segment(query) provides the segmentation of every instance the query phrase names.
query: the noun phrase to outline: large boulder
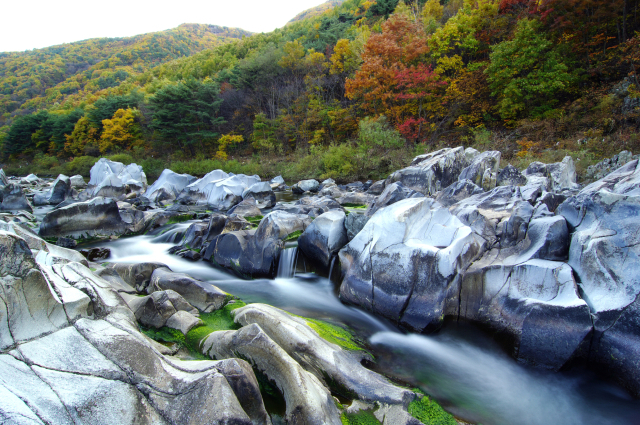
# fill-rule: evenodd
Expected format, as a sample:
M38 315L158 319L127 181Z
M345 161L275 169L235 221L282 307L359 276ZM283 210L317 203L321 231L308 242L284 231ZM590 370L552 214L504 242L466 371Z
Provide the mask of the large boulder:
M34 195L34 205L58 205L72 196L72 187L70 178L61 174L57 178L52 184L49 190Z
M417 198L425 196L421 193L409 188L398 182L396 183L387 184L383 191L368 207L366 211L366 216L371 216L380 209L393 204L401 200L409 198Z
M277 271L278 259L283 248L285 239L296 232L302 233L311 223L312 219L305 215L292 214L282 211L273 211L262 219L257 229L233 231L214 237L203 255L205 259L245 277L274 277Z
M21 186L17 184L7 184L2 190L2 202L0 205L0 211L16 211L21 210L31 212L33 212L33 208L25 196Z
M508 164L505 168L500 171L497 177L496 184L498 186L522 186L527 183L527 179L517 168L510 164Z
M544 164L540 162L532 162L522 174L527 178L528 184L535 182L541 181L541 179L547 179L548 183L548 190L559 192L567 190L576 190L580 187L576 182L576 172L573 160L570 156L566 156L562 162L550 164Z
M640 395L640 303L640 248L638 240L640 233L640 167L638 160L634 160L602 179L587 186L576 196L569 198L556 211L566 218L572 233L568 262L578 279L581 292L592 311L595 331L591 341L590 362L599 365L604 372L620 381L636 395Z
M68 206L50 211L43 219L40 225L39 233L41 237L69 237L74 239L96 237L105 237L113 235L121 235L128 231L128 227L121 217L116 200L109 198L97 197L87 201L75 203Z
M348 241L351 241L364 227L368 221L370 217L364 213L356 212L350 212L350 214L346 216L345 221L345 227Z
M147 292L152 294L157 291L165 291L169 290L174 291L179 294L190 304L202 311L209 312L219 309L225 304L227 297L226 293L210 283L200 281L182 273L176 273L165 267L160 267L153 270L151 275L149 287L147 287Z
M70 177L70 181L71 187L76 188L74 187L83 188L87 186L87 184L82 175L75 175Z
M496 185L496 181L498 174L501 155L501 151L486 151L473 157L469 166L463 169L459 176L459 181L469 180L485 190L492 190Z
M572 358L592 329L591 316L586 302L580 298L571 268L566 263L537 259L512 264L508 261L500 261L492 254L487 254L483 260L473 264L464 275L460 293L459 312L449 312L452 316L474 321L495 332L512 347L512 355L520 361L534 366L558 370Z
M435 198L438 202L445 206L449 206L477 194L483 193L483 189L471 181L469 180L460 180L452 184L437 194Z
M260 181L259 176L234 175L230 175L220 170L214 170L206 175L202 178L188 185L176 200L179 202L185 204L205 205L209 208L221 211L225 211L242 201L242 194L247 188Z
M126 166L122 163L111 161L105 158L102 158L95 163L90 172L90 180L85 191L80 194L81 200L87 200L96 197L108 197L120 200L132 193L141 194L145 191L147 184L146 176L142 169L142 167L136 164L130 164Z
M168 169L165 169L154 183L148 187L144 194L146 198L155 203L172 201L176 199L181 192L190 184L196 181L196 177L186 174L178 174Z
M362 306L368 310L388 318L412 330L420 331L437 329L441 324L449 302L457 303L461 273L485 251L485 241L446 209L431 198L404 199L377 212L351 242L339 252L344 278L340 291L340 298L344 301Z
M244 191L242 195L243 199L253 198L257 203L258 208L264 209L273 207L276 203L276 196L268 182L259 182L252 185Z
M335 210L324 213L316 218L305 230L298 240L298 247L311 261L325 268L329 267L331 260L348 241L347 233L344 225L346 216L344 212Z
M307 192L318 192L320 183L317 180L313 179L305 180L300 181L292 186L292 192L300 194Z
M446 148L427 154L416 157L409 167L402 169L391 174L388 179L388 183L400 182L403 186L429 196L445 188L454 182L458 180L460 174L464 168L468 166L468 161L465 155L465 150L461 147L455 148Z

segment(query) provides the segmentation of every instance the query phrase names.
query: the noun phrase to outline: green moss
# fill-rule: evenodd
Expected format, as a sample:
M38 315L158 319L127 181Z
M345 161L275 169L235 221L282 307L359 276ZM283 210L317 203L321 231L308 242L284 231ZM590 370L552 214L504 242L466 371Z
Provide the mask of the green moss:
M244 217L253 227L257 227L263 218L263 216L262 215L258 215L256 216L252 216Z
M302 234L304 232L300 230L294 231L296 232L291 233L284 238L284 242L288 242L297 240Z
M178 330L166 327L163 327L159 329L142 327L141 329L143 333L152 339L159 342L172 343L176 343L184 346L185 336Z
M426 395L417 398L409 404L408 411L413 417L419 420L426 425L457 425L457 422L452 415L448 413L436 402L431 399Z
M307 325L317 332L320 337L339 346L344 349L354 351L366 351L360 344L352 333L347 329L321 320L304 317L289 313L291 315L302 319L306 321Z
M352 414L344 412L341 416L341 421L343 425L378 425L382 423L375 417L372 411L362 410Z
M233 321L233 317L230 312L247 304L239 300L235 302L230 304L228 303L220 309L210 313L201 313L200 318L205 324L192 328L187 334L185 338L185 343L188 349L198 352L200 351L200 345L207 336L213 332L223 330L235 330L241 327Z
M346 203L341 205L346 208L359 209L367 209L367 205L355 204L350 203Z
M180 215L174 216L170 218L167 222L167 225L179 223L191 220L193 219L193 214L182 214Z

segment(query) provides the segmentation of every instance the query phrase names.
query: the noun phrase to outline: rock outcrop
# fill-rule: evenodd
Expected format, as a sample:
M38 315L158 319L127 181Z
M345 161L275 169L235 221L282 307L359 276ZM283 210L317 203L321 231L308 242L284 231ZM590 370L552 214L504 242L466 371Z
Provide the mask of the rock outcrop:
M187 174L178 174L165 168L158 179L144 192L144 197L148 198L151 202L158 203L169 203L175 200L184 189L190 184L197 180L195 177Z

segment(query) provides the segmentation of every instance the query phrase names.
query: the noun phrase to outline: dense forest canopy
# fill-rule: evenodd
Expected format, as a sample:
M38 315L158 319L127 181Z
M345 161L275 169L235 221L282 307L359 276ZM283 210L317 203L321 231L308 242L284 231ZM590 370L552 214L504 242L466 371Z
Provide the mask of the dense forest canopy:
M235 153L259 160L311 153L319 158L316 175L370 177L376 173L362 164L365 157L382 169L389 164L371 158L386 157L400 149L413 153L414 146L434 147L446 143L503 143L515 155L535 155L548 148L585 149L595 155L640 146L637 68L640 63L638 0L346 0L319 14L312 12L272 33L248 35L240 30L203 26L182 26L175 30L131 39L93 40L24 53L0 55L0 95L4 124L0 134L4 160L19 161L44 155L62 162L80 156L127 152L168 157L212 157L226 150L230 140ZM103 43L104 49L92 49L87 44ZM623 84L622 97L611 91ZM239 39L224 44L231 36Z

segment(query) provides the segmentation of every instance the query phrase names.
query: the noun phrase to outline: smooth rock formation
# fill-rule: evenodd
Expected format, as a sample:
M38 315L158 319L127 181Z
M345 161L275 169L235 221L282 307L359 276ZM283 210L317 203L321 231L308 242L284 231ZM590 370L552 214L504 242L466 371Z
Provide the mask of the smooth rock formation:
M97 423L102 424L236 423L249 425L270 423L261 400L256 379L248 365L243 360L233 359L224 361L178 362L163 355L164 347L150 340L140 333L134 315L123 300L108 282L93 274L87 267L75 262L47 265L34 258L26 241L19 236L0 231L0 294L0 404L3 420L8 423L55 424Z
M128 231L127 224L122 219L119 212L117 202L109 198L97 197L87 201L75 203L66 207L50 211L44 218L40 226L39 233L41 237L67 237L77 239L95 237L105 237L113 235L121 235Z
M447 148L431 153L419 156L415 158L409 167L397 171L391 174L388 179L387 184L396 182L400 182L403 186L426 195L430 196L443 189L458 180L459 176L462 171L468 165L464 150L461 146L456 148Z
M274 277L277 270L277 262L284 245L283 239L297 231L303 232L311 223L312 219L307 216L288 213L284 211L273 211L262 219L257 229L233 231L221 234L213 239L204 253L203 258L228 269L242 276L251 277Z
M449 206L477 194L483 193L483 189L471 181L469 180L460 180L452 184L440 192L435 197L435 199L444 206Z
M432 199L419 198L402 200L375 213L357 236L339 252L344 278L340 291L340 298L348 303L356 304L399 323L408 328L419 331L436 329L441 325L449 299L457 304L460 274L485 251L485 241L446 209Z
M316 218L305 230L298 240L298 247L311 261L325 268L329 267L332 258L348 241L346 229L344 224L346 215L343 211L334 210L325 213Z
M122 163L111 161L105 158L100 158L92 168L90 172L90 180L85 190L80 196L80 200L87 200L96 197L108 197L120 200L124 199L128 195L132 193L139 195L143 193L147 186L147 180L141 166L134 164L130 164L126 166Z
M202 178L188 185L176 200L184 204L204 205L210 208L221 211L226 211L236 204L242 201L242 194L247 188L260 181L259 176L230 175L220 170L214 170L206 175Z
M622 383L636 395L640 395L640 329L637 325L640 321L640 245L638 239L640 232L640 168L638 160L634 160L604 178L585 187L577 196L567 199L557 210L567 221L572 232L568 263L573 269L578 280L582 296L589 306L593 317L595 331L591 341L589 360L599 365L609 374Z
M307 215L315 218L328 211L333 210L337 210L344 211L343 207L331 197L325 196L321 197L315 196L307 196L296 201L293 205L281 203L277 203L271 211L282 211L294 214L303 215Z
M70 177L70 181L71 187L74 187L83 188L87 186L87 184L84 179L81 175L75 175Z
M0 205L0 211L17 211L21 210L31 212L33 212L33 208L25 196L21 186L16 184L11 183L6 185L2 190L2 202Z
M252 185L243 192L242 195L243 199L253 198L257 203L258 208L262 209L269 208L273 207L276 203L276 196L268 182L259 182Z
M475 155L471 161L469 166L463 169L458 178L460 181L469 180L486 191L493 189L496 185L496 181L498 174L501 155L501 151L487 151L476 155Z
M190 184L196 181L196 177L186 174L178 174L168 169L165 169L154 183L144 192L144 196L150 200L151 202L158 203L162 202L167 203L175 200L184 189Z
M209 312L219 309L225 304L227 297L226 293L210 283L200 281L182 273L175 273L167 268L161 267L155 269L151 275L149 287L147 287L147 292L152 293L156 291L161 291L172 290L179 294L190 304L202 311Z
M379 210L395 203L401 200L409 198L419 198L425 196L405 186L401 183L390 183L392 184L387 184L383 192L368 207L366 211L366 216L372 216Z
M307 180L303 180L293 185L292 188L293 193L297 193L301 194L307 192L317 192L319 189L319 181L312 179Z
M34 196L34 205L58 205L72 196L72 187L70 178L62 174L57 177L49 189L41 193L36 193Z

